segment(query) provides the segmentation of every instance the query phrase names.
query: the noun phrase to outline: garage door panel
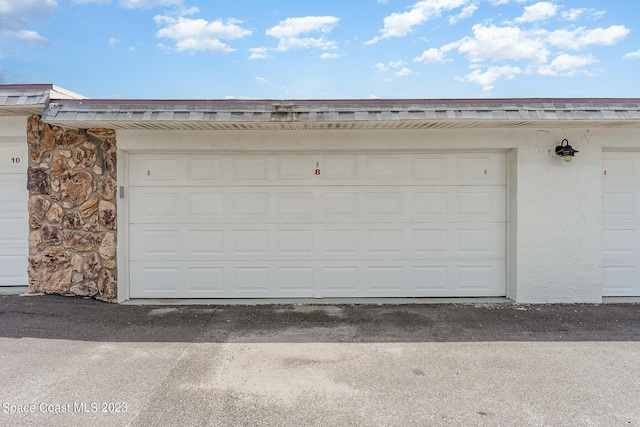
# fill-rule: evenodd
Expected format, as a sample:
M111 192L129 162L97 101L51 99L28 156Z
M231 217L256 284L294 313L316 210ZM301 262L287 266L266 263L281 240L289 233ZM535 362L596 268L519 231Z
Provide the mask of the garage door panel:
M324 224L281 224L274 228L257 228L255 224L230 224L224 228L220 225L184 224L134 224L130 225L131 259L139 260L166 259L180 259L191 260L210 259L215 261L253 259L282 259L284 255L290 260L307 259L329 260L340 259L453 259L461 256L468 259L487 258L499 259L505 255L505 232L500 223L484 224L465 223L435 226L429 223L417 223L411 226L395 227L390 223L357 224L340 224L328 230Z
M28 160L27 145L23 142L10 142L4 141L0 143L0 165L0 174L3 178L3 180L9 178L10 175L18 175L15 177L11 177L25 182L26 187L26 172L28 165Z
M25 256L21 255L16 255L16 251L10 251L8 250L0 252L0 287L8 286L9 287L21 287L26 286L27 280L27 260Z
M349 219L359 218L359 213L363 210L359 206L359 193L352 190L341 190L343 191L329 190L323 191L321 190L318 195L319 203L319 207L318 211L322 216L327 218L327 220L332 221L338 218Z
M451 295L449 288L452 281L450 277L449 268L445 265L412 265L411 269L412 273L412 279L411 290L416 294L420 294L432 296L442 296Z
M506 218L506 192L505 187L479 186L471 188L464 186L442 187L432 187L429 191L419 190L410 190L407 195L409 210L408 214L434 222L458 222L471 220L476 221L489 221L504 222Z
M0 236L0 254L15 255L16 252L24 253L27 248L28 250L28 243L26 237L28 233L28 228L25 224L25 219L20 217L16 218L4 218L0 217L0 230L4 230Z
M249 157L239 156L233 158L232 178L235 180L258 180L263 181L267 180L269 171L267 158L262 156L256 157Z
M361 296L418 296L505 295L505 186L498 176L504 154L472 153L461 160L457 154L295 155L204 156L201 163L197 155L175 156L178 167L177 178L171 186L164 185L169 180L148 181L142 173L131 171L143 185L134 185L130 190L130 229L131 259L132 297L235 297L239 298ZM142 280L141 285L134 284L134 277ZM160 278L163 267L169 274Z
M212 217L223 218L225 213L224 204L224 195L220 192L213 192L194 191L186 193L186 205L188 217L203 217L208 222Z
M607 185L630 187L636 187L640 179L640 155L636 152L632 153L624 152L605 152L603 160L604 180Z
M607 228L603 230L603 254L607 255L609 254L613 255L614 254L622 256L625 255L633 257L636 254L638 246L638 230L634 227L630 226L623 228Z
M640 267L640 263L632 261L622 262L617 261L606 263L603 268L604 281L605 285L603 289L603 296L637 296L637 292L638 272Z
M199 156L197 157L191 157L187 158L187 177L189 181L211 181L218 184L223 178L223 158L216 156Z
M640 296L640 277L638 273L640 265L640 152L604 152L603 157L603 205L602 209L603 217L602 245L603 265L603 296Z
M457 162L457 183L461 185L505 185L506 181L506 162L502 153L463 153L456 156Z
M314 214L314 196L313 192L308 191L306 192L278 192L276 195L276 203L277 215L281 217L291 217L295 218L304 217L311 218Z
M359 254L359 232L358 228L353 227L351 228L342 228L326 229L320 230L320 241L322 245L320 253L326 257L333 258L337 256L345 256L350 255L355 256Z
M447 164L449 156L443 154L431 155L421 154L423 155L416 155L411 159L412 169L412 178L423 185L439 185L447 184L450 178L447 172L449 168Z
M401 294L405 285L403 276L404 270L403 265L384 265L381 263L383 265L368 266L366 277L367 281L366 291L373 294L383 292L388 295Z
M403 212L403 196L402 192L371 191L367 193L367 205L366 216L371 217L383 215L386 216L394 215L392 216L401 216Z
M609 188L603 195L603 218L617 220L623 219L635 221L638 221L640 217L640 190L636 190L627 188Z
M407 169L403 165L404 156L394 155L382 155L378 156L367 156L367 180L382 180L388 183L391 181L403 181L403 171Z
M208 265L200 266L194 265L187 268L187 288L183 291L191 297L215 297L213 296L222 297L226 291L225 286L225 268Z
M170 265L156 261L130 261L131 270L130 274L132 286L130 292L131 298L148 298L152 297L167 298L172 298L179 297L180 294L178 286L180 282L180 269L177 262Z
M354 155L341 155L337 156L322 156L321 158L322 162L321 175L323 179L334 180L341 180L339 181L353 184L359 178L358 169L358 156Z
M314 285L314 277L315 275L313 266L283 266L277 267L278 275L278 288L280 292L292 292L290 291L300 292L310 296L313 295Z
M403 228L387 228L385 229L368 229L366 232L366 245L368 254L402 255L406 252L404 232Z
M27 145L22 141L2 141L0 145L0 194L0 287L10 287L17 290L25 289L28 284L27 272L28 264L28 233L29 235L27 204L29 195L27 189L27 181L26 174L28 163Z
M316 167L311 156L279 156L277 159L277 171L278 173L277 178L280 180L299 180L312 181L314 174L311 173L312 169L315 172Z
M232 214L236 217L257 217L255 218L267 217L269 210L269 194L262 192L253 192L251 193L236 193L232 195Z

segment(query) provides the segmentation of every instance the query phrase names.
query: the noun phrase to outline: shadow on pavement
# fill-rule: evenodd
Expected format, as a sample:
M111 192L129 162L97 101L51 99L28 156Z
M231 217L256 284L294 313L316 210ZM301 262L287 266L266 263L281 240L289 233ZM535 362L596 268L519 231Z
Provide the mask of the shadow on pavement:
M116 305L90 300L49 295L25 297L14 295L0 295L0 336L7 338L34 338L110 342L320 342L342 343L397 342L471 342L494 341L640 341L640 304L585 305L579 304L528 305L514 304L336 305L284 305L140 306Z

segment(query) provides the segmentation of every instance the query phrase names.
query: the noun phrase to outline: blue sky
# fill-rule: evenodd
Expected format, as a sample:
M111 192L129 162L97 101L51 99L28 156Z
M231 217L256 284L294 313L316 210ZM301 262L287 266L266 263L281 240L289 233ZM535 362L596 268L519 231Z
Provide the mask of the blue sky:
M640 97L640 3L636 0L591 1L587 0L279 0L0 0L0 81L4 83L52 83L92 98L283 99L566 97Z

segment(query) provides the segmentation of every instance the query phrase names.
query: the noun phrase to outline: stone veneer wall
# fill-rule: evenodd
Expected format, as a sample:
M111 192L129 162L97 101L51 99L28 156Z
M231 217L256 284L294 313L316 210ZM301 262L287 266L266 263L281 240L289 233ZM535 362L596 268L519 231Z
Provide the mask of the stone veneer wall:
M27 185L30 197L28 203L30 233L29 238L29 292L91 297L106 301L115 301L117 294L116 249L116 132L108 129L73 130L44 124L38 116L30 116L27 127L27 139L29 151L29 163Z

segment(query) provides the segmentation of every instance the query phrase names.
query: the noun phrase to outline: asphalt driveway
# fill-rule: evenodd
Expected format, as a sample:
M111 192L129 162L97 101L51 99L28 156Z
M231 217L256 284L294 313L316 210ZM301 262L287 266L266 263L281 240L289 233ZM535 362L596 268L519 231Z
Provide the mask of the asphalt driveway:
M24 297L0 295L0 425L60 425L113 426L129 425L300 426L551 425L640 426L640 304L592 305L444 304L400 305L127 306L53 296Z

